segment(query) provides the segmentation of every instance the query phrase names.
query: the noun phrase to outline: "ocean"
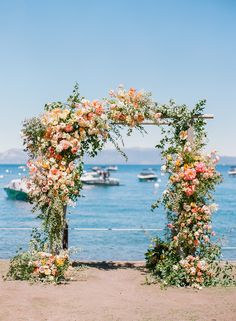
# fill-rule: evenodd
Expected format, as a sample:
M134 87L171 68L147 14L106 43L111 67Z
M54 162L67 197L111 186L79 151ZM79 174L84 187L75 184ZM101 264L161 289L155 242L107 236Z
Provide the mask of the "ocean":
M162 230L154 231L149 229L164 229L166 222L166 217L162 207L151 213L151 205L161 194L165 188L167 177L160 174L160 166L140 165L118 165L118 172L112 172L111 176L120 179L121 185L105 187L99 186L85 186L75 207L70 207L68 211L69 230L69 245L73 252L73 257L83 260L144 260L144 254L149 246L153 237L164 235ZM30 230L23 228L31 228L39 225L39 221L31 211L31 205L27 202L8 200L3 187L12 179L24 176L26 172L17 165L0 165L0 259L11 258L19 247L26 249L30 238ZM223 259L236 260L236 178L228 176L229 166L218 165L218 169L224 177L223 183L217 187L215 194L215 200L219 205L219 210L213 215L213 229L216 233L215 241L221 243L223 248ZM158 184L147 182L139 182L136 175L145 168L156 168L159 177ZM89 164L84 169L90 169Z

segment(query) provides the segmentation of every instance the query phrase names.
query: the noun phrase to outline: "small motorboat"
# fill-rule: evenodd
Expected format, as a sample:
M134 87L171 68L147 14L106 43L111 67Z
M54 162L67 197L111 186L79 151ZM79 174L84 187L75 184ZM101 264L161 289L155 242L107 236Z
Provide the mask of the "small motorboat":
M97 171L101 171L102 169L102 168L98 166L94 166L93 168L92 166L92 171L97 172Z
M113 178L110 177L110 173L105 171L100 171L98 172L88 172L84 173L81 177L81 182L88 185L92 185L109 186L117 186L120 184L119 179Z
M236 166L232 166L228 172L228 174L232 176L236 176Z
M8 185L4 187L4 191L5 191L9 199L13 200L28 201L29 201L29 195L28 197L29 190L27 182L27 179L23 178L25 179L13 179Z
M119 168L115 165L113 165L106 167L106 169L104 170L109 171L117 171L118 169Z
M143 182L148 181L146 182L153 181L157 181L158 177L156 173L151 169L144 169L141 173L137 175L138 178L140 182Z

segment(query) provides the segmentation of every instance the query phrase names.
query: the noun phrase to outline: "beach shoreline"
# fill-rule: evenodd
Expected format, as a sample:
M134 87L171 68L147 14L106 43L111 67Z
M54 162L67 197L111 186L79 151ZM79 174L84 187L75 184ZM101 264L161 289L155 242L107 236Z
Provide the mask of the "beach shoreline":
M100 262L84 261L83 267L73 272L72 281L64 285L55 285L33 284L23 281L4 281L1 277L0 284L0 321L95 321L214 321L235 321L236 311L236 288L205 288L201 290L196 290L188 288L169 288L162 290L158 284L147 285L146 280L148 274L142 261L126 262L118 262L106 261ZM0 272L1 276L6 274L10 260L0 260Z

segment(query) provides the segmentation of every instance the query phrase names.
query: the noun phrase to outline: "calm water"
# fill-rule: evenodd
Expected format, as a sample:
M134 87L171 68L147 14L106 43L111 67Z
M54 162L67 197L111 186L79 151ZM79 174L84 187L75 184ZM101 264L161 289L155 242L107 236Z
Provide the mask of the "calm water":
M111 176L119 178L122 185L115 187L84 187L83 196L79 199L75 208L69 208L69 226L75 228L163 228L165 224L165 215L162 209L158 209L154 213L150 211L150 206L157 198L165 188L166 177L160 175L160 166L155 166L161 179L160 188L155 188L154 183L139 183L136 176L142 169L149 166L139 165L119 165L119 172L114 172ZM80 250L74 255L80 259L93 260L144 260L144 254L150 243L151 238L163 232L123 231L81 231L71 230L69 237L70 246ZM227 176L228 166L219 166L218 170L223 174L224 182L218 187L215 195L216 201L220 207L219 211L214 214L213 226L217 234L217 239L220 239L225 250L223 250L224 258L236 259L236 249L227 249L231 247L236 247L236 178ZM12 179L25 174L17 165L0 165L0 175L5 175L0 180L0 227L35 227L39 223L31 212L31 205L24 202L8 200L2 187ZM18 247L26 248L30 237L30 230L0 230L0 258L8 258L14 254Z

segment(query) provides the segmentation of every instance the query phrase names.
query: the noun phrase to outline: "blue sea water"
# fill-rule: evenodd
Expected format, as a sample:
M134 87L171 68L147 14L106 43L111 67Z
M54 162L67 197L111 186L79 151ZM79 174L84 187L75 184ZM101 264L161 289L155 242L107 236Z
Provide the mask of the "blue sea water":
M118 228L129 229L142 228L147 229L165 228L166 218L162 208L151 212L151 205L161 194L165 188L167 178L160 175L160 165L155 166L160 179L160 187L156 188L153 183L147 182L142 183L138 181L137 174L143 169L151 166L139 165L119 165L119 170L111 175L120 179L121 186L109 187L95 186L85 186L82 193L83 197L79 198L76 207L69 208L69 225L72 229L69 233L69 246L79 251L73 256L85 260L142 260L153 236L164 234L162 231L125 231L109 230L103 231L95 230L87 231L76 230L72 228ZM213 215L213 228L216 232L216 241L222 242L224 259L236 259L236 178L231 177L227 174L229 166L218 166L218 170L222 173L224 180L222 184L218 186L214 197L219 206L219 211ZM25 228L38 226L39 222L31 212L31 207L29 203L7 199L3 188L11 179L23 176L25 172L17 165L0 165L0 228ZM0 229L0 258L8 258L14 255L19 247L26 248L30 237L30 230L6 230Z

